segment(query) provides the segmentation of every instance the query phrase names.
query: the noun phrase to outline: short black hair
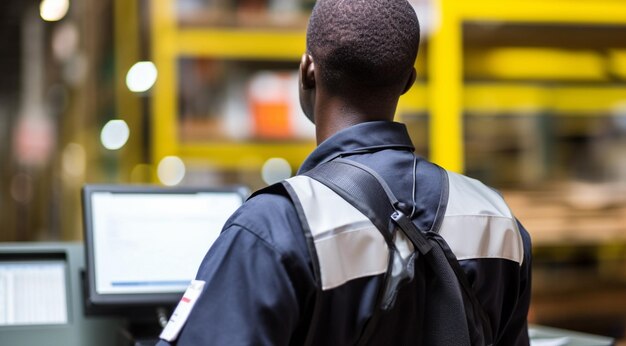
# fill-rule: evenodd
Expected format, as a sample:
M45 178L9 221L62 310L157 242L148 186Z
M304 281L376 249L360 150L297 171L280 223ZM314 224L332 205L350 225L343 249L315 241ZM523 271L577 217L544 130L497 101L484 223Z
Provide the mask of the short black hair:
M349 92L349 88L381 88L405 83L416 60L420 37L419 23L415 11L406 0L317 0L310 17L307 32L307 51L313 58L316 64L320 66L320 77L326 87L335 92Z

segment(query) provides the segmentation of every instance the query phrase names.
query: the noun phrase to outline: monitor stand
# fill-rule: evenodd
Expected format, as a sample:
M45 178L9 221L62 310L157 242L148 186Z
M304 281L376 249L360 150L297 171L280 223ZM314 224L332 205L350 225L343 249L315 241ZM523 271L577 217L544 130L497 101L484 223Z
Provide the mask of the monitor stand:
M113 316L123 319L125 323L118 329L117 345L122 346L141 346L148 345L153 346L158 342L160 333L168 321L170 315L173 311L173 307L131 307L121 310L118 308L112 309L90 306L85 298L84 303L85 315L94 317L99 316ZM85 272L83 269L80 274L82 282L83 298L87 296L88 285Z
M159 340L159 335L161 332L162 328L159 322L154 320L144 320L142 321L135 321L129 322L128 326L120 331L120 346L154 346Z

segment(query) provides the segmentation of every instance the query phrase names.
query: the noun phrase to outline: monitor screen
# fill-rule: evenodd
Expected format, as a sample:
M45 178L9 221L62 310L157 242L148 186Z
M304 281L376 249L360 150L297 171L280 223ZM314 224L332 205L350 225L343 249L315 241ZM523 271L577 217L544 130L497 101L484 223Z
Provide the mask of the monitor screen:
M243 202L246 192L240 188L211 190L172 188L88 185L83 190L88 287L89 302L95 305L174 304L178 301L190 282L195 276L200 263L210 247L218 236L225 222Z
M66 279L67 281L66 262L60 259L40 260L21 260L14 259L0 261L0 326L7 326L63 324L68 323L67 295Z

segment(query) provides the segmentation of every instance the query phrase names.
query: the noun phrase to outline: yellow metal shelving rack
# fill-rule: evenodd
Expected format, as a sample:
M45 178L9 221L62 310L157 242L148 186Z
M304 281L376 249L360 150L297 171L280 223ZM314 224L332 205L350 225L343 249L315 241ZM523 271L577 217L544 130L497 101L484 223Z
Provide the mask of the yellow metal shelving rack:
M431 159L449 169L463 172L464 163L462 111L463 101L463 76L462 23L470 21L492 21L496 22L546 24L552 23L571 24L626 25L626 2L618 0L599 0L595 1L573 0L442 0L439 1L440 25L430 38L428 57L429 87L429 104L431 119Z
M441 0L437 3L439 16L438 27L429 38L427 62L428 86L419 83L401 102L399 108L411 111L425 111L427 106L430 117L430 151L432 160L453 171L464 171L463 110L514 107L525 100L542 103L545 96L544 90L511 83L500 84L496 87L482 86L464 86L462 31L463 23L484 21L509 23L554 24L626 25L626 2L619 0L471 0ZM297 61L305 48L305 34L303 30L282 30L278 31L241 29L195 28L178 27L174 0L154 0L150 3L151 39L151 56L159 71L158 80L152 92L152 161L155 165L165 156L176 155L186 158L201 158L213 161L219 167L236 169L246 165L243 158L251 155L266 158L279 154L295 165L299 164L314 147L311 142L237 143L208 143L186 144L177 139L177 87L178 81L176 61L180 57L207 57L221 59L240 59L286 61ZM586 95L587 103L571 98L572 104L552 104L545 107L561 107L575 111L585 107L593 109L622 98L622 89L609 88L567 87L551 92L552 100L558 100L569 95ZM493 95L500 95L498 104L492 104ZM492 95L483 103L480 93Z

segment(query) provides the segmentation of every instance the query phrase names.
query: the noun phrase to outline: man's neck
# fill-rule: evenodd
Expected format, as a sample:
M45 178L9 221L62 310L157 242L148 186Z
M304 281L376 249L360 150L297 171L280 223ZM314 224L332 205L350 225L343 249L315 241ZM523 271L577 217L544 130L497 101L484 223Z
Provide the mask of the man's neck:
M357 102L348 102L345 98L335 97L323 97L317 99L317 103L315 109L316 131L316 140L318 145L339 131L357 124L377 120L383 120L392 121L394 117L397 101L391 101L378 98L374 98Z

